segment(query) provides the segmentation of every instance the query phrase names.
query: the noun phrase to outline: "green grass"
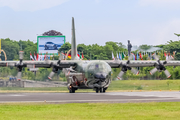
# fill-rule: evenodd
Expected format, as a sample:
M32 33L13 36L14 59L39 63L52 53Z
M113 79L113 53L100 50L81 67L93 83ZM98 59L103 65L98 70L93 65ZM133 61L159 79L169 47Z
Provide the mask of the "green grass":
M155 90L155 91L160 90L180 90L180 80L123 80L119 81L112 81L112 82L109 87L107 91L118 91L123 90L121 91L136 90L142 90L146 91ZM0 92L8 91L13 92L32 92L38 91L43 92L68 92L68 91L67 87L52 87L34 88L27 88L9 87L0 87ZM91 92L94 90L89 89L87 90L79 90L76 92Z
M142 90L180 90L180 80L124 80L120 81L113 81L109 87L108 90L140 90L137 88L142 88Z
M155 120L153 119L160 120L179 120L180 116L180 102L165 102L157 103L154 102L150 103L117 103L113 104L107 103L83 103L61 104L49 104L43 103L39 104L33 103L27 103L19 104L21 103L0 104L0 120L17 120L49 120L53 119L58 120L77 120L84 119L89 120L87 119L102 120Z

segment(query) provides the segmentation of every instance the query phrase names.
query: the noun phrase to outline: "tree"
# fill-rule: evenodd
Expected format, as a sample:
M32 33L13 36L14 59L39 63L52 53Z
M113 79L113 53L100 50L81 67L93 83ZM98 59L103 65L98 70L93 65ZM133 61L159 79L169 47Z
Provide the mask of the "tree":
M177 54L175 55L175 59L180 60L180 53L179 55L180 51L180 41L173 41L171 40L167 42L169 43L164 46L164 50L171 53L172 55L174 50L175 51L176 51Z
M106 55L108 59L112 59L112 51L114 51L113 46L107 44L104 46L104 50L103 50Z
M7 56L7 60L12 60L20 58L18 57L19 51L19 46L18 42L10 40L9 38L5 39L2 39L1 42L1 46L2 48L5 52ZM4 56L2 53L2 57L4 60Z
M58 51L61 52L68 52L71 48L71 44L68 42L67 42L61 46L61 49L60 47Z
M106 45L111 45L112 46L114 50L119 51L119 47L116 42L115 42L109 41L111 42L106 42Z
M85 55L87 52L87 50L86 45L82 44L78 44L77 47L77 51L79 52L83 52Z
M150 49L151 45L141 45L139 46L140 48L141 49L145 51L149 49Z
M179 39L180 34L178 34L174 33L174 35L178 36L178 41Z

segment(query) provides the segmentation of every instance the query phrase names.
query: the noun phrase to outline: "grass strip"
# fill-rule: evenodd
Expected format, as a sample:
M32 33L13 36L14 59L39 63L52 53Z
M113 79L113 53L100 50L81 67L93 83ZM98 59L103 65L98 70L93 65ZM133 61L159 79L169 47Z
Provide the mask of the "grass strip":
M173 90L178 91L180 90L180 80L122 80L118 81L112 81L112 82L109 87L107 91L107 92L116 91L175 91ZM27 88L9 87L0 87L0 92L19 92L32 92L30 91L37 92L68 92L68 91L67 87L37 87ZM92 91L94 90L90 89L80 90L80 89L76 91L79 92L94 92Z
M0 120L9 120L13 119L24 120L49 120L53 119L60 120L77 120L84 119L88 120L92 119L103 120L150 120L154 119L163 120L179 120L180 116L180 102L153 102L149 103L113 103L115 104L107 103L82 103L60 104L50 104L42 103L38 104L34 103L21 103L23 104L18 103L14 103L6 104L8 103L0 104Z

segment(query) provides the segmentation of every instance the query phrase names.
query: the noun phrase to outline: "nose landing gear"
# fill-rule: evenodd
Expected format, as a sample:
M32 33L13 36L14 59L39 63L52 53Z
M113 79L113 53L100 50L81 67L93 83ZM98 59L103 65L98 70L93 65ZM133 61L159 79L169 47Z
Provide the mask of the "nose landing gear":
M101 93L105 93L107 88L96 88L95 91L96 89L96 93L100 92Z

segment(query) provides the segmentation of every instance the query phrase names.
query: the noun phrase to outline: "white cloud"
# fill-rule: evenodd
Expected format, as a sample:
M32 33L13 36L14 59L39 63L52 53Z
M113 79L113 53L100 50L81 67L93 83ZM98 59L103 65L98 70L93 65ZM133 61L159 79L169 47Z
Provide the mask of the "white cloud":
M61 4L69 0L0 0L0 7L6 6L11 8L16 11L31 11L31 12L44 9L50 8Z
M139 0L139 4L142 6L146 6L151 5L156 7L160 7L173 8L179 8L180 0Z

